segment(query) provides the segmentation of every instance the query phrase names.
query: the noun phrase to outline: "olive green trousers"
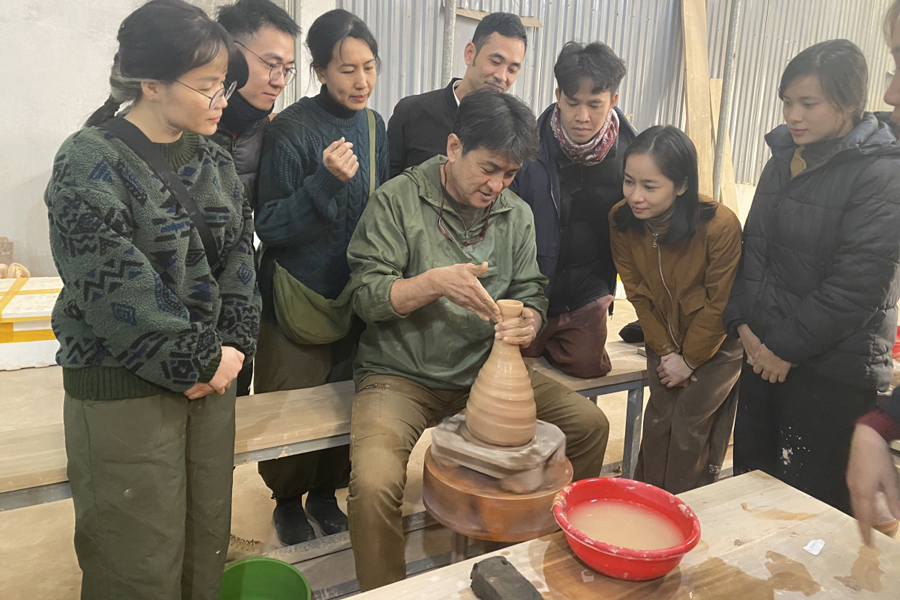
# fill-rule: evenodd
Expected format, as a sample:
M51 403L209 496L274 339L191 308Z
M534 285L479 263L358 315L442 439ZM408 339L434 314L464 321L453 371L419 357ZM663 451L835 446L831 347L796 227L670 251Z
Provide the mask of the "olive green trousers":
M141 398L110 401L84 401L65 395L64 420L68 469L75 512L75 549L83 574L81 600L217 600L230 534L235 424L235 385L222 396L214 394L192 402L177 392Z

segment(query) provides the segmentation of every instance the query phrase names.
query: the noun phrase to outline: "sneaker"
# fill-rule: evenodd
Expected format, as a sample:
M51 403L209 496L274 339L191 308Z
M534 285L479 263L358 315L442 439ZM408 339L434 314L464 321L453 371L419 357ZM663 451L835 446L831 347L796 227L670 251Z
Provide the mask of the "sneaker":
M288 546L305 542L315 539L315 533L305 514L301 500L294 500L282 502L276 500L276 507L273 513L273 519L278 537L281 542Z
M226 559L229 562L261 555L273 549L269 545L257 540L250 540L236 536L231 533Z
M339 508L334 494L334 490L329 490L324 492L318 492L312 491L308 493L306 504L306 509L311 517L316 520L325 535L331 535L342 532L348 531L349 526L347 517Z

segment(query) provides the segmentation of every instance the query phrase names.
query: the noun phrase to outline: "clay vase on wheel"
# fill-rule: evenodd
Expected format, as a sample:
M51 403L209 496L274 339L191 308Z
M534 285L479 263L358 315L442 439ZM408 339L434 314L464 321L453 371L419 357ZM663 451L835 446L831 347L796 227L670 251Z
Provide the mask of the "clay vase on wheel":
M525 445L533 440L536 428L536 407L531 382L518 346L495 339L491 354L481 369L471 389L466 410L466 426L474 437L488 444L511 447ZM523 310L523 304L515 300L501 300L497 302L504 321L518 318Z

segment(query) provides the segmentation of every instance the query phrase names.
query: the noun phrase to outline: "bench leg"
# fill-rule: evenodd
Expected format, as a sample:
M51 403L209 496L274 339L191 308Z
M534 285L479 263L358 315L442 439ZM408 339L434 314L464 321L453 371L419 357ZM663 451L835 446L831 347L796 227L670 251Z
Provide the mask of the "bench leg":
M467 536L454 532L452 533L451 563L455 563L463 561L467 559L468 540Z
M641 382L639 387L628 391L624 449L622 467L622 476L631 479L635 469L640 446L643 410L643 399L644 389Z

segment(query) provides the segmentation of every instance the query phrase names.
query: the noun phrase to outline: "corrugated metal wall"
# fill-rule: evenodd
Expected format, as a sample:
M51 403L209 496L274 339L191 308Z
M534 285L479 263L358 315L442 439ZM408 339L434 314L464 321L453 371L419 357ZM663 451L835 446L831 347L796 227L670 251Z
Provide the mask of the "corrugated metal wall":
M539 113L554 99L553 67L558 52L567 40L606 42L628 63L628 73L620 89L620 105L639 130L655 124L683 125L681 0L459 0L458 7L489 12L504 11L538 18L543 27L530 29L525 65L512 91ZM769 154L762 136L782 121L777 93L779 76L791 57L814 42L843 36L861 46L870 63L870 109L881 109L887 72L894 67L881 36L881 18L890 0L744 0L736 47L734 102L729 121L737 181L755 183ZM403 97L440 87L443 24L442 0L338 0L338 5L355 13L368 23L379 42L383 66L371 105L388 120L395 104ZM723 77L724 52L732 0L707 0L711 77ZM458 16L458 24L469 20ZM457 43L456 54L463 52Z

